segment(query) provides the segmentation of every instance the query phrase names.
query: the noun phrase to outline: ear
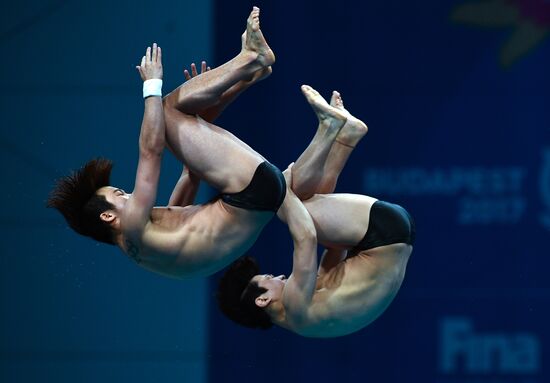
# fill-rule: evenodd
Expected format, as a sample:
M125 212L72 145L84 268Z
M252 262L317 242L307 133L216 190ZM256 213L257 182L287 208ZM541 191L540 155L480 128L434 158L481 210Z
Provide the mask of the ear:
M262 296L258 296L255 300L255 303L258 307L263 308L267 307L271 301L271 298L264 295L260 295Z
M105 222L110 223L111 223L115 220L116 216L112 210L108 210L100 214L100 219Z

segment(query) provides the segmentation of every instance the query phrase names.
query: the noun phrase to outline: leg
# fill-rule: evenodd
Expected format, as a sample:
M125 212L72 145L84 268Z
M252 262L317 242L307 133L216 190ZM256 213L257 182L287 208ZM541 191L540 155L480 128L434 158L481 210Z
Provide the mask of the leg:
M271 67L267 67L257 71L250 81L243 80L234 85L222 94L218 103L201 111L197 114L206 121L211 123L219 116L224 109L244 91L257 82L262 80L271 74ZM247 144L240 140L231 133L219 128L219 132L224 134L236 141L246 150L253 150ZM171 152L175 155L175 151L172 148L172 142L167 141L166 145ZM180 88L183 90L187 83L183 83ZM185 106L187 101L183 100L181 106ZM169 107L169 103L165 103L165 108Z
M231 103L244 91L254 84L268 77L272 71L270 66L258 70L254 75L250 81L242 80L224 92L216 103L199 112L198 115L202 118L209 122L212 122L219 117L219 116L227 106Z
M327 248L342 249L348 249L356 245L364 236L369 225L370 213L371 208L377 199L368 196L355 194L336 194L317 194L303 203L310 214L316 227L318 242Z
M224 193L235 193L241 191L247 186L259 164L265 160L263 157L230 133L196 116L187 115L172 107L165 107L166 137L168 145L178 160L186 164L193 173L216 189Z
M200 117L208 122L212 123L231 102L238 97L238 95L254 84L264 79L270 75L272 71L271 66L259 70L255 73L250 81L242 80L223 93L218 101L213 105L197 113ZM222 132L236 141L247 150L252 150L249 146L229 132L220 129L220 134ZM174 155L174 151L171 147L169 142L166 143L168 148ZM186 86L183 83L182 89ZM206 72L204 69L201 74ZM202 65L206 65L203 61ZM199 76L197 74L194 78Z
M324 166L323 176L315 192L319 194L333 193L335 189L337 182L339 176L354 148L366 134L368 130L367 126L361 121L350 114L344 107L342 98L338 92L333 92L331 100L331 105L343 111L347 117L346 123L340 131L333 144Z
M182 113L191 115L204 113L208 121L212 121L232 101L243 91L256 82L268 76L271 72L270 66L274 63L275 57L264 38L259 25L259 9L254 7L247 21L247 28L242 37L242 50L236 57L219 67L205 72L198 76L194 77L180 86L164 98L164 106L166 121L170 120L166 127L167 139L167 146L178 159L186 164L199 176L218 190L228 192L220 174L213 176L212 169L205 171L206 166L196 163L194 155L183 149L189 142L184 133L188 131L187 125L193 126L193 118L184 117ZM247 154L253 158L265 159L231 133L202 121L197 125L214 127L212 134L218 138L215 142L213 147L206 147L204 153L209 153L218 147L216 143L237 144L241 149L237 153L242 155ZM206 138L201 129L191 129L194 133ZM230 186L231 192L240 191L246 184L237 190L233 190L237 185ZM237 169L233 157L229 157L233 167ZM229 164L219 163L224 170ZM229 173L229 180L235 180ZM224 136L222 142L219 136ZM241 186L241 181L236 183ZM208 160L205 165L209 164Z
M346 258L348 252L344 249L334 248L326 248L323 253L320 262L319 261L318 277L322 276L331 270L331 269L339 264Z
M303 87L303 92L317 114L320 122L316 133L310 144L298 159L293 167L293 190L303 201L315 194L330 193L334 191L337 179L353 148L366 133L367 129L366 125L351 115L343 106L343 102L338 92L333 92L330 105L315 91L308 87ZM342 115L347 119L341 130L333 119L341 119Z
M187 114L198 114L207 109L219 104L224 94L233 88L225 97L226 105L245 89L244 84L253 80L256 73L273 64L275 60L275 56L265 40L260 29L259 20L259 9L254 7L247 21L247 31L243 34L242 49L238 55L226 63L189 80L165 97L165 103Z

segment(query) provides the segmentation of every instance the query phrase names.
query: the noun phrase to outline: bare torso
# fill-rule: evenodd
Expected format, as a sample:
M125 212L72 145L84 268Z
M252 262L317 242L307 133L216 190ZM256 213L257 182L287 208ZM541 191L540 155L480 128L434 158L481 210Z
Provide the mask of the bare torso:
M407 263L412 251L413 247L403 243L398 243L366 250L339 262L334 262L334 266L327 270L320 268L315 291L305 319L299 323L292 323L291 317L281 325L301 335L311 337L332 337L345 335L356 331L366 326L382 314L395 297L404 278ZM318 241L326 247L349 250L363 238L369 225L371 207L377 200L369 196L350 194L325 194L315 196L304 203L313 219L317 231Z
M407 263L413 247L405 244L392 244L363 252L338 264L318 278L316 288L311 305L308 310L307 321L301 325L293 327L292 330L304 336L315 337L332 337L345 335L356 331L364 327L373 321L384 312L396 295L404 278Z
M141 266L151 271L164 275L176 278L184 278L210 275L226 266L247 251L256 240L262 229L272 217L274 213L245 210L228 205L220 200L202 205L195 205L184 207L159 207L153 209L150 221L145 228L140 245L122 239L122 250Z

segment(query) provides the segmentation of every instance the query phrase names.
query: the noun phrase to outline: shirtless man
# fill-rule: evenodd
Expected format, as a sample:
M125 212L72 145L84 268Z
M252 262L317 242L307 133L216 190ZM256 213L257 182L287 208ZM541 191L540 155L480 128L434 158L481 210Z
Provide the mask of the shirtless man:
M247 27L242 39L242 49L236 57L221 66L190 80L162 99L159 84L162 77L161 49L155 44L147 50L138 69L144 84L145 107L139 142L139 158L134 189L131 194L109 184L112 163L104 159L96 159L89 162L76 172L59 180L48 201L48 206L56 208L62 213L71 227L79 233L118 247L144 268L167 276L180 278L210 275L226 266L249 249L283 202L286 189L283 174L247 145L230 133L195 115L203 113L214 117L229 101L248 86L269 74L275 57L265 40L259 26L259 9L254 7L247 21ZM167 207L154 207L160 171L161 159L166 143L178 159L187 165L189 172L184 174L178 183ZM202 179L221 192L221 196L207 204L195 206L190 205L196 192L197 179Z
M321 121L315 139L292 167L284 172L287 182L287 195L278 216L287 223L294 245L292 273L288 279L283 275L260 274L258 265L253 258L245 257L235 262L220 280L217 298L220 308L231 320L248 327L268 328L275 324L305 337L338 337L358 331L373 321L388 307L400 288L414 240L414 226L411 218L403 208L367 196L351 194L332 194L338 176L354 147L367 132L368 127L345 110L339 94L334 91L330 105L312 88L305 86L301 89ZM342 129L323 129L324 122L338 117L341 113L348 119ZM317 261L317 242L326 247L318 268Z

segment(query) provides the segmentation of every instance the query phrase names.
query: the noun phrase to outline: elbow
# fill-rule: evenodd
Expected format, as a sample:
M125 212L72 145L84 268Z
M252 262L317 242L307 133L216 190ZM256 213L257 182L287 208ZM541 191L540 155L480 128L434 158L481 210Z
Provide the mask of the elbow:
M151 158L162 157L163 151L163 147L161 146L156 147L154 146L148 147L140 146L140 157L145 158Z
M312 227L305 227L298 233L294 236L295 242L299 243L301 245L316 245L317 241L317 238L316 231L313 225L310 226Z
M314 241L316 242L317 236L316 229L312 222L311 224L306 227L304 235L305 236L305 240L309 240Z
M165 144L164 137L151 137L148 139L143 136L140 140L140 154L142 155L161 156L164 150Z

